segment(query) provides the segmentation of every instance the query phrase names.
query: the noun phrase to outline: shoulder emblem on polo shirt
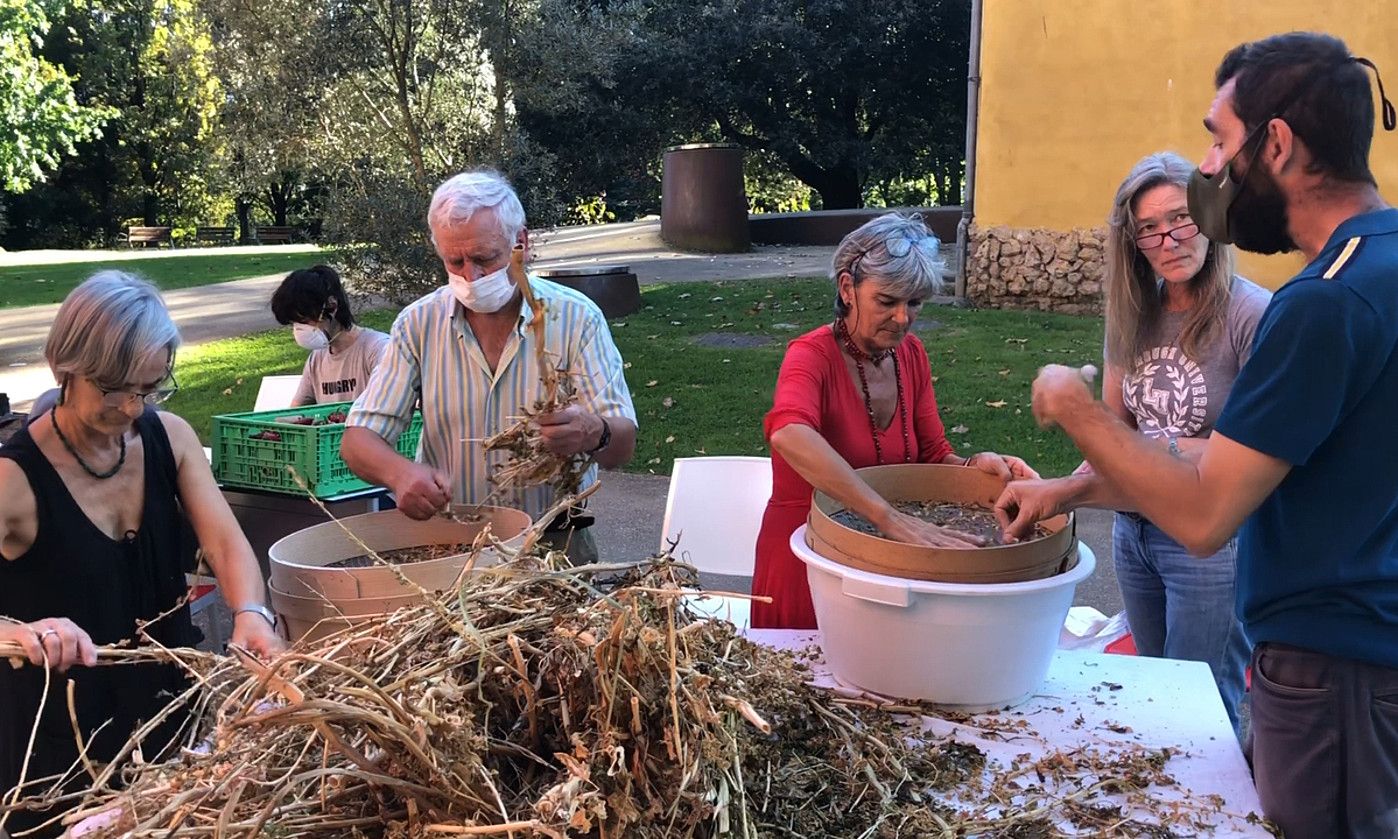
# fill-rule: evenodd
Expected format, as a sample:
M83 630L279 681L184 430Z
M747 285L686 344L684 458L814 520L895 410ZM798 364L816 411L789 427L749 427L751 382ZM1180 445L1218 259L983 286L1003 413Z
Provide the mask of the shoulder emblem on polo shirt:
M1362 242L1362 237L1353 237L1348 240L1338 255L1322 275L1325 280L1335 279L1358 250Z

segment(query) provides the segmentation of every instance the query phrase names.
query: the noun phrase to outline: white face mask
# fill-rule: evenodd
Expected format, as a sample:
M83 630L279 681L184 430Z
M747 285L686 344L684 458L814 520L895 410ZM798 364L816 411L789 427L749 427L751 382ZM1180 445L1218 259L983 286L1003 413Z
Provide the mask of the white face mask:
M328 348L330 343L329 339L325 332L315 325L297 323L292 325L294 339L298 345L309 351L314 351Z
M481 313L492 313L500 310L512 300L517 290L509 276L505 267L472 281L458 275L448 273L449 284L455 296L467 310Z

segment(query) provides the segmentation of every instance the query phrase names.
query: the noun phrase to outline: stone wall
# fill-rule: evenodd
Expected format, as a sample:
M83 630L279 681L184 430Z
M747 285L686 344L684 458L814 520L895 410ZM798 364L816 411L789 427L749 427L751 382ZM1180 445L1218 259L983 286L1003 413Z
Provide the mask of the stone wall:
M1106 229L1077 229L1067 232L1039 228L1029 229L972 225L969 235L970 256L967 268L967 296L974 305L995 308L1031 309L1079 314L1099 314L1102 310L1102 286Z

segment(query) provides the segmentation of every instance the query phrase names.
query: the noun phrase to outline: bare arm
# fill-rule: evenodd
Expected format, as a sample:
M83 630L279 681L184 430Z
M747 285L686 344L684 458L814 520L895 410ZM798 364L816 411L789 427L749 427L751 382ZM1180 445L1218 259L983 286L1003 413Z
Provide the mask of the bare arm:
M62 672L77 663L90 666L96 663L95 646L87 633L67 618L54 616L26 623L0 614L0 644L11 643L23 648L26 659L36 666L48 665ZM37 536L37 509L35 496L22 469L10 459L0 459L0 534L0 562L13 561L28 551Z
M0 507L0 561L16 559L29 549L37 535L37 506L33 491L22 469L12 460L0 459Z
M1251 449L1220 434L1214 434L1197 459L1177 457L1123 425L1103 403L1094 402L1076 370L1051 365L1035 381L1035 413L1042 424L1059 424L1120 497L1195 554L1206 555L1216 552L1287 475L1291 467L1287 462Z
M412 462L402 455L376 432L362 427L348 426L343 432L340 450L341 457L356 475L367 482L378 485L392 487L399 476Z
M452 500L451 484L448 476L439 470L406 458L374 431L364 427L350 426L344 430L340 450L342 458L355 474L369 483L390 488L394 493L399 507L406 515L419 520L425 520L447 506Z
M560 411L535 417L549 451L563 457L591 453L600 443L603 433L603 418L611 431L607 448L595 453L594 459L601 468L614 469L623 466L633 458L637 434L637 423L629 417L634 411L624 375L624 364L604 320L599 318L586 333L576 353L578 401Z
M176 460L178 490L206 560L213 571L226 604L235 611L232 641L264 656L274 655L285 647L272 626L261 614L254 612L235 613L239 608L266 605L266 593L260 568L252 548L217 485L196 435L187 422L174 414L162 412L160 417L171 443Z
M600 443L603 432L603 417L576 405L571 405L561 411L535 417L546 447L555 454L566 457L592 452ZM636 425L628 418L612 415L604 418L612 434L606 448L596 453L594 459L602 468L615 469L629 462L634 453L637 431Z
M854 470L815 429L803 424L793 423L782 426L771 434L770 442L774 450L810 484L875 525L882 532L897 540L950 547L967 547L982 543L971 537L927 524L897 511L855 474Z
M853 469L814 428L793 422L778 429L771 436L771 445L808 483L877 526L886 523L893 510L891 505L856 475Z
M594 458L601 467L608 469L616 469L628 463L633 458L637 434L637 427L631 420L621 417L607 417L606 420L611 430L611 438L607 448L597 453ZM598 433L600 440L600 421Z
M1103 385L1102 398L1112 413L1133 429L1137 427L1134 415L1126 408L1123 395L1124 369L1118 365L1110 363L1104 363Z

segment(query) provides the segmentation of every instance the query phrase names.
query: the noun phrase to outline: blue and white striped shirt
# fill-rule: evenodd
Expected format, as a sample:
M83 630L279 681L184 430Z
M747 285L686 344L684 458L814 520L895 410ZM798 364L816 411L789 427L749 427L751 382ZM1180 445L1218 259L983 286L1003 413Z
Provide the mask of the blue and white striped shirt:
M368 428L392 444L407 427L420 396L424 421L419 460L452 476L454 502L519 507L536 519L557 501L551 487L539 486L495 494L488 475L508 456L503 452L484 452L483 441L513 424L522 412L544 396L532 332L526 328L534 316L527 303L522 303L520 318L493 372L450 287L444 286L407 306L393 322L390 347L348 415L347 425ZM546 308L545 344L559 371L570 374L582 409L604 416L637 421L621 359L599 307L578 291L531 276L531 289ZM583 477L583 489L597 481L597 468L594 464Z

